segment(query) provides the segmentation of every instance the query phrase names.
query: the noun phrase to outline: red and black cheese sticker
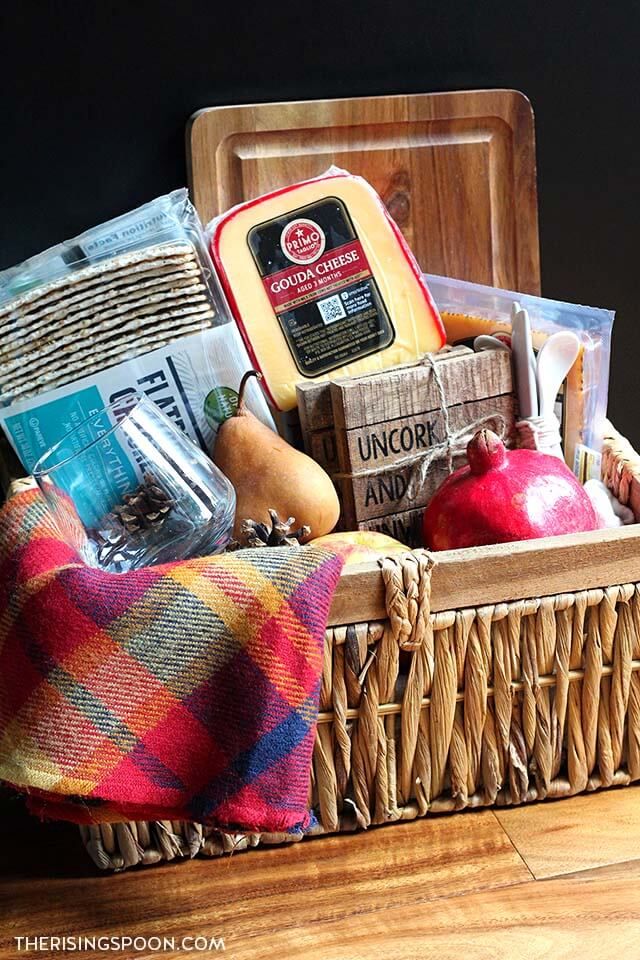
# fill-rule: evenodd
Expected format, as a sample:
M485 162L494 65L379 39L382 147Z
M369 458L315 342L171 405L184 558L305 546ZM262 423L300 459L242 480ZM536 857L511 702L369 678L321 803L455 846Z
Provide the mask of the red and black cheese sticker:
M386 348L394 342L395 332L369 263L345 204L336 197L328 197L255 226L248 234L248 244L264 285L265 290L288 344L297 367L303 376L315 377Z

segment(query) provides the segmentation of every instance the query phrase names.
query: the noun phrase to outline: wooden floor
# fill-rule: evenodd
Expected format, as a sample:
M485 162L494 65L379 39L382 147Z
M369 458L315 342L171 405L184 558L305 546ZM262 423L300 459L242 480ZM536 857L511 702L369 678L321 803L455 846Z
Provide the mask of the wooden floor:
M224 938L224 955L238 960L264 958L299 960L422 960L428 958L467 960L560 960L564 958L633 960L640 957L640 786L510 810L470 812L380 828L361 834L312 840L281 848L239 854L231 858L176 863L110 875L100 874L87 859L73 826L41 824L26 817L18 800L3 800L0 834L0 959L19 957L14 936L112 936L175 937L176 948L162 953L121 951L119 957L185 957L182 937ZM33 951L33 957L65 955ZM103 955L75 951L75 957Z

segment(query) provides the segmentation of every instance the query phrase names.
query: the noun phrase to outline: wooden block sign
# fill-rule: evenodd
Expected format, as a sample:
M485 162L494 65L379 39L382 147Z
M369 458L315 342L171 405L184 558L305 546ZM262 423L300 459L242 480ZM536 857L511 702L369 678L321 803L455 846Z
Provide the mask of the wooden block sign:
M336 446L334 413L332 405L331 386L330 381L317 382L304 380L296 385L298 414L305 452L314 459L331 475L340 471L340 466ZM471 352L465 347L448 347L433 357L438 363L443 358ZM335 382L352 382L352 378L344 378Z
M336 429L349 429L386 422L421 413L441 409L441 388L447 404L451 406L469 401L495 397L512 392L511 355L508 351L489 350L478 353L464 349L434 355L440 381L439 385L430 363L414 364L356 378L343 378L330 383L333 416Z
M426 453L432 447L443 444L446 440L445 417L443 410L431 410L398 419L367 425L349 430L337 429L336 434L336 451L341 468L352 473L393 464L397 460L412 454ZM449 430L452 434L478 420L501 415L508 427L515 421L515 401L511 394L457 404L447 409Z
M299 416L302 432L306 434L333 427L333 415L329 381L318 382L310 381L305 381L297 384L296 389Z
M446 459L437 459L431 464L424 482L416 492L412 491L411 485L415 464L385 470L378 473L355 474L341 479L342 505L347 530L355 528L359 522L378 518L417 508L423 508L448 475L448 468ZM466 462L463 454L453 458L454 469Z
M305 452L317 462L331 475L340 470L336 447L336 441L331 400L330 385L327 381L318 383L312 381L299 383L296 388L299 418Z
M298 385L298 405L306 451L332 475L342 501L342 529L370 529L388 533L410 546L421 546L421 520L424 506L448 474L445 440L453 435L491 417L503 417L508 437L515 434L516 411L513 390L510 353L503 351L474 352L464 347L440 352L424 362L354 378L342 378L323 384L306 383ZM435 455L422 485L416 483L419 467L431 451ZM463 449L454 456L454 468L465 462Z
M392 514L371 520L358 522L357 526L358 530L365 530L378 532L390 536L411 548L424 547L422 531L423 507L396 514Z

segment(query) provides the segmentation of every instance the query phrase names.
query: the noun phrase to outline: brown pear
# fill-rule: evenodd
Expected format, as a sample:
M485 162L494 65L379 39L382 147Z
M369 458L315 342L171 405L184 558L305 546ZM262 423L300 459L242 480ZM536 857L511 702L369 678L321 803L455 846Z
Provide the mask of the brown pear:
M245 374L240 385L237 411L219 427L214 447L213 460L230 481L236 491L236 509L233 536L239 536L241 522L246 518L270 524L269 508L274 509L283 518L294 517L297 526L308 525L312 531L307 539L325 535L334 529L339 516L340 506L334 486L328 474L311 458L294 448L255 417L247 407L244 398L246 384L250 377L261 379L261 374L252 370Z

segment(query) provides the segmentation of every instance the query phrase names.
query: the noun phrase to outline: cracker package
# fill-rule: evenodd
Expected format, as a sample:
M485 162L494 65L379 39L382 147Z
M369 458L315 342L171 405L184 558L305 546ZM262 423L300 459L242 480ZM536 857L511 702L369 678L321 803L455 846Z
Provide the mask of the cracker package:
M210 450L218 424L233 410L240 379L251 363L230 315L211 263L200 223L184 188L88 231L0 274L0 422L26 470L31 470L42 453L76 425L114 401L136 392L148 395L205 450ZM253 412L272 428L273 421L259 387L253 382L247 399Z

